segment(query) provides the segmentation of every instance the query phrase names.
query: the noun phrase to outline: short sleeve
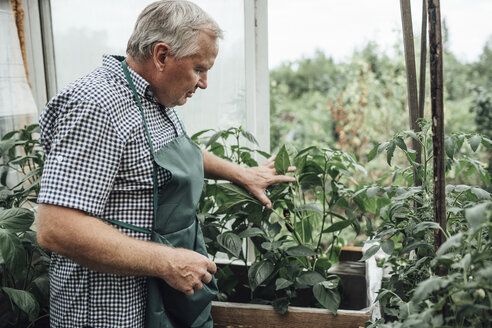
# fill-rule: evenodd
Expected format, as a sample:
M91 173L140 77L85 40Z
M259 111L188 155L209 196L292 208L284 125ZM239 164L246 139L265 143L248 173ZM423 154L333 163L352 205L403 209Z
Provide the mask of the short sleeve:
M45 203L78 209L94 215L102 214L112 188L124 148L124 142L115 130L110 117L106 111L93 101L89 100L83 100L70 104L70 110L64 113L53 114L58 111L53 104L48 106L43 114L44 121L40 120L41 132L41 138L44 142L47 153L42 175L41 188L38 198L38 203Z

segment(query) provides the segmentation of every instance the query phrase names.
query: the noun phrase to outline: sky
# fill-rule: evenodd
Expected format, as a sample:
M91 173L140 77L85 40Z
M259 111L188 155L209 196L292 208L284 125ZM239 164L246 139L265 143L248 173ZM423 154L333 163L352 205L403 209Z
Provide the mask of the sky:
M361 48L370 41L376 41L384 51L391 53L393 46L401 37L401 24L400 1L396 0L268 0L269 36L269 64L271 68L277 66L284 61L293 61L313 54L316 49L320 49L337 61L341 61L350 56L355 48ZM492 0L440 0L442 19L445 19L449 32L449 45L454 54L464 61L472 61L477 60L488 38L492 36ZM414 36L420 35L422 14L422 0L411 0Z

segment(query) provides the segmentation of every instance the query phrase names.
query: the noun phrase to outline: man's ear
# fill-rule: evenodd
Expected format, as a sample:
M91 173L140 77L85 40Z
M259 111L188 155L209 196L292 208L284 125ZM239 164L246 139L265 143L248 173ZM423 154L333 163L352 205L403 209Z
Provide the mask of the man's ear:
M153 50L153 60L154 64L158 71L163 71L165 66L166 65L170 50L170 46L168 44L160 42L161 43L156 43Z

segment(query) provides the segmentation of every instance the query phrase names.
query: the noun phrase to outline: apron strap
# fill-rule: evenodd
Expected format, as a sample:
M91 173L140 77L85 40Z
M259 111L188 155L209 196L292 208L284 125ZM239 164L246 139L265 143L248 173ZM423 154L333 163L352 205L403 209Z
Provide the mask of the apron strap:
M148 142L151 152L152 158L154 158L154 150L149 131L148 132L148 127L144 113L139 97L137 93L127 65L126 60L123 60L122 63L123 70L126 78L134 95L142 116L144 126ZM152 231L155 227L155 220L157 212L158 202L156 195L158 194L158 183L156 165L158 165L153 160L153 216Z
M174 108L170 108L173 112L176 119L177 120L181 130L182 134L183 134L187 136L186 130L184 128L183 124L181 120L178 116ZM177 134L179 134L178 132Z
M150 230L140 227L127 223L121 221L109 219L106 219L106 221L122 227L125 228L135 231L147 234L151 234L152 233Z

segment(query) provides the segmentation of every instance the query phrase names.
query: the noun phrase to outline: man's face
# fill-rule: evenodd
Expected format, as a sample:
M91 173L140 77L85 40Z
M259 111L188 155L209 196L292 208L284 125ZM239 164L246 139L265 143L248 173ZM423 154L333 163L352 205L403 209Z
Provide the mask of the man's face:
M178 59L171 55L166 56L164 63L163 70L156 73L157 77L151 88L158 102L167 107L179 106L185 104L188 98L191 98L193 94L198 88L205 89L207 86L207 72L213 65L218 52L215 35L206 30L199 32L198 41L199 50L196 54Z

